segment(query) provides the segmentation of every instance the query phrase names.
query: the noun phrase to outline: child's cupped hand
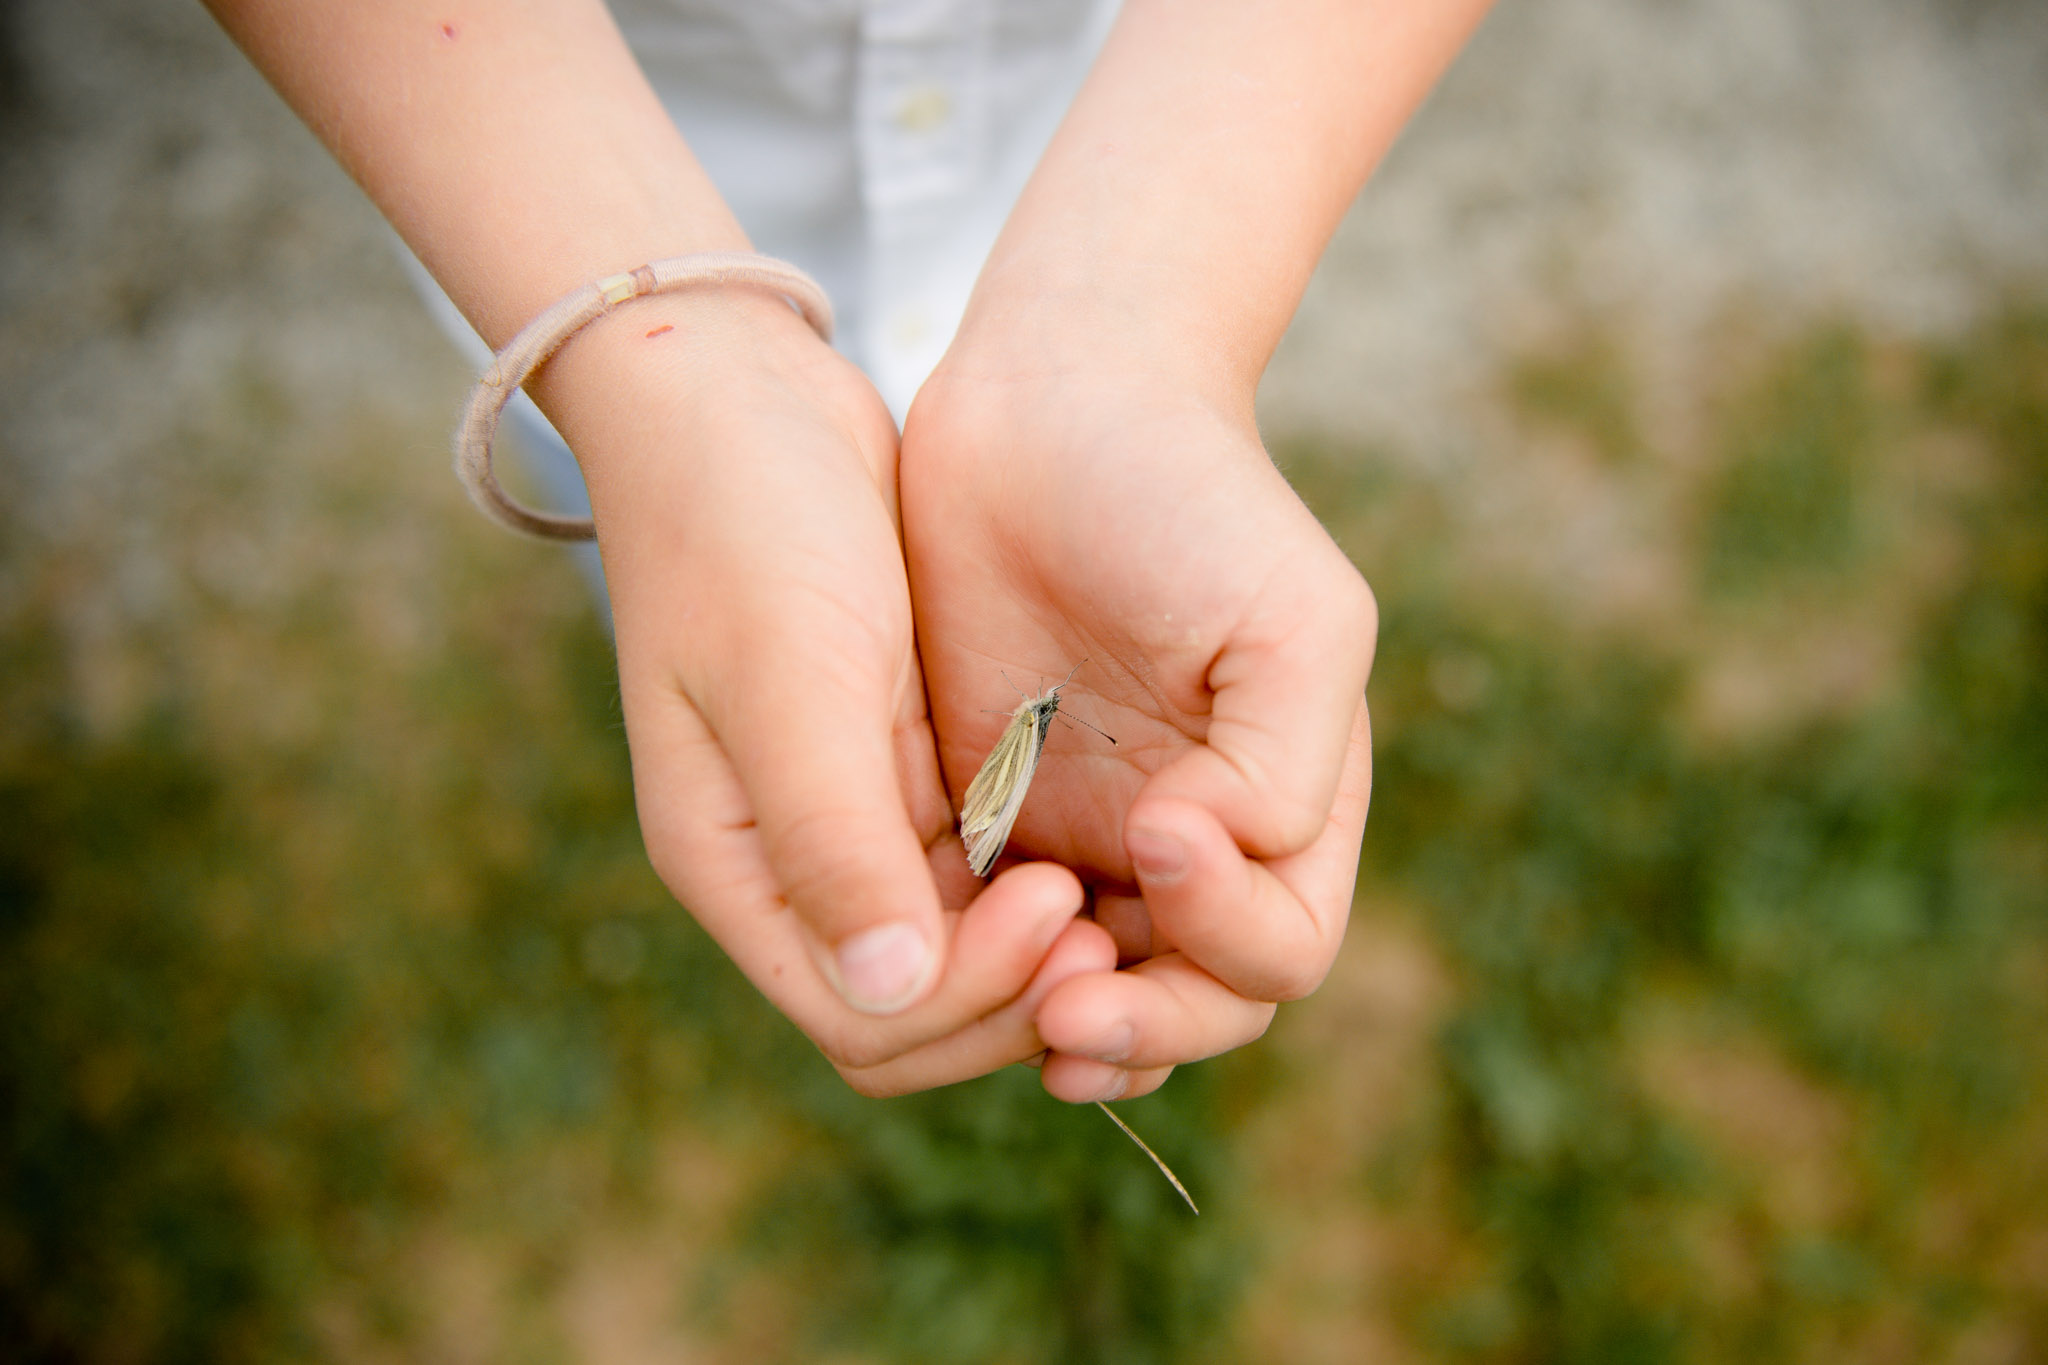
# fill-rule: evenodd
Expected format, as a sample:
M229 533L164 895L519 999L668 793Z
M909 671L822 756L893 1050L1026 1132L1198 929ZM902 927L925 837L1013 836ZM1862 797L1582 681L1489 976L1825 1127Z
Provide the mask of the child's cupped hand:
M621 691L643 837L661 878L762 992L806 1033L856 1088L874 1094L922 1089L982 1074L1041 1051L1032 1018L1050 990L1076 973L1114 965L1109 935L1075 916L1084 899L1074 874L1049 864L1019 868L985 886L967 874L928 724L896 514L897 430L869 383L777 299L732 291L653 298L593 325L549 364L541 401L579 455L592 496L616 627Z
M1115 736L1117 743L1057 724L1012 837L1011 858L1046 858L1080 875L1126 969L1077 971L1047 990L1036 1011L1048 1091L1071 1102L1139 1095L1159 1086L1174 1065L1224 1052L1260 1036L1278 1003L1311 992L1333 964L1348 914L1371 779L1364 691L1376 634L1376 608L1363 580L1273 467L1244 408L1205 401L1194 384L1107 347L1081 358L982 347L965 331L905 423L901 483L911 593L940 760L953 793L963 792L1018 699L1082 664L1062 708Z

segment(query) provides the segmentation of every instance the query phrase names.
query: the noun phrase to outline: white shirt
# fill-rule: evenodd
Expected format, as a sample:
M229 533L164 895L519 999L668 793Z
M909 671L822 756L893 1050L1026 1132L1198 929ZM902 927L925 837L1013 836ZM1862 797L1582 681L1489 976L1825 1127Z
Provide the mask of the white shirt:
M841 318L842 348L865 368L899 419L956 331L969 292L1005 218L1077 90L1116 10L1111 0L617 0L613 12L661 100L761 251L801 264L825 285Z
M827 288L839 319L837 343L871 378L899 421L955 333L972 285L1003 222L1084 76L1117 10L1117 0L612 0L617 21L658 96L759 250L802 266ZM489 354L446 298L428 282L429 300L481 365ZM513 410L524 427L540 417Z

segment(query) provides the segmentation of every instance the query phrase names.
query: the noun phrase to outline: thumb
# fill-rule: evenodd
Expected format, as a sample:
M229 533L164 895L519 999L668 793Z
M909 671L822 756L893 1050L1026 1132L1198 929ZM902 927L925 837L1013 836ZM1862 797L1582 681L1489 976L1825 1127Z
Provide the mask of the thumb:
M1190 748L1147 780L1139 800L1161 797L1189 800L1210 810L1248 855L1269 859L1299 852L1321 835L1332 807L1373 658L1378 612L1367 584L1346 564L1314 593L1301 593L1228 642L1207 672L1214 699L1205 742Z
M760 655L730 676L736 684L710 721L747 795L766 858L784 900L803 927L816 966L848 1006L868 1014L895 1014L925 997L938 975L946 943L939 896L922 841L910 818L898 769L895 732L904 682L882 667L849 665L844 653L784 635L781 648Z

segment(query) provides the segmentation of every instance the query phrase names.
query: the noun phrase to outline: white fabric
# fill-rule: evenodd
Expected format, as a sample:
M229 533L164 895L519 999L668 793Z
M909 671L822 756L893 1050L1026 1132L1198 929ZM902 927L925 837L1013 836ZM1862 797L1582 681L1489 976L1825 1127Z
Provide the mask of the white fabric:
M898 421L953 337L981 263L1107 35L1121 0L610 0L614 15L658 96L759 250L801 266L825 286L839 319L834 344L867 372ZM589 516L589 499L570 449L523 390L505 408L505 425L551 508L569 516ZM490 350L416 259L400 250L431 310L480 371L491 362ZM569 547L610 621L597 547L587 542Z
M1117 0L612 0L615 17L656 92L759 250L797 263L825 285L839 318L838 346L868 373L898 419L953 337L974 280L1007 214L1077 89L1116 12ZM436 311L481 366L489 354L449 301L417 271ZM513 420L530 427L540 414L514 410Z

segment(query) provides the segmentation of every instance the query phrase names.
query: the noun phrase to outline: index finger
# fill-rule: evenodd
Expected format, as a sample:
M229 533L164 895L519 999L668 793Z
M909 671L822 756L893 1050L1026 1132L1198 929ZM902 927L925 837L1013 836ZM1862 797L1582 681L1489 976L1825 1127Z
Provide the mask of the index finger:
M1348 920L1370 792L1370 726L1365 704L1356 702L1336 789L1318 837L1300 852L1264 861L1246 857L1215 812L1188 799L1154 794L1151 783L1141 791L1125 819L1125 840L1155 936L1172 944L1227 987L1255 1001L1300 999L1318 987L1335 959Z
M1256 607L1256 619L1233 633L1206 672L1213 703L1205 738L1153 775L1142 795L1178 796L1211 810L1241 847L1257 858L1274 859L1302 851L1323 837L1340 777L1349 763L1348 738L1363 700L1374 654L1378 618L1376 602L1363 579L1317 526L1314 540L1305 542L1307 561L1282 564L1272 575L1275 585Z
M1045 863L1015 868L987 886L965 910L933 911L938 978L920 1001L889 1017L860 1012L843 999L819 966L814 934L788 898L761 836L752 805L723 748L686 698L674 693L640 718L633 756L643 835L663 880L754 984L841 1068L868 1069L956 1031L1017 997L1083 900L1073 874ZM936 900L934 863L958 873L948 884L968 881L958 842L948 835L920 854L905 875L913 884L884 889L901 896L930 895ZM899 810L871 818L901 820L914 843L932 830Z

